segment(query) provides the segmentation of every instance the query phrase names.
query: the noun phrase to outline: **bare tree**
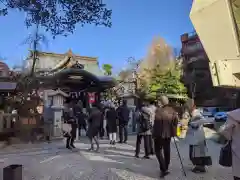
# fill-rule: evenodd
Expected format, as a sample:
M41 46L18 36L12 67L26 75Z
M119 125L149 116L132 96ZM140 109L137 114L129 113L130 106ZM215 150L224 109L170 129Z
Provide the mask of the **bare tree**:
M13 101L17 101L21 105L17 108L22 110L18 112L24 112L24 115L27 115L27 109L25 108L30 106L33 111L36 111L36 108L39 102L40 98L38 94L39 85L40 85L37 78L36 79L35 70L35 66L38 59L38 48L40 44L42 41L46 41L46 39L43 35L39 33L39 27L37 24L35 32L26 39L24 43L28 43L33 47L32 54L32 58L33 60L30 68L30 72L27 68L26 70L23 63L22 66L15 66L13 70L14 72L14 77L17 82L16 93L17 91L17 96L13 97L16 99Z

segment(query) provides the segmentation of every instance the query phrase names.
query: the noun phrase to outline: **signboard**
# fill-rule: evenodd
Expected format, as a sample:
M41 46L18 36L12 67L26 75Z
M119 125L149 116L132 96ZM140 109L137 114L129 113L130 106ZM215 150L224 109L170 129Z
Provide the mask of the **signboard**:
M83 92L70 92L69 95L71 99L80 99L80 97L81 97Z
M86 93L83 91L72 91L68 93L69 97L73 100L82 100L83 102L85 95L86 97Z

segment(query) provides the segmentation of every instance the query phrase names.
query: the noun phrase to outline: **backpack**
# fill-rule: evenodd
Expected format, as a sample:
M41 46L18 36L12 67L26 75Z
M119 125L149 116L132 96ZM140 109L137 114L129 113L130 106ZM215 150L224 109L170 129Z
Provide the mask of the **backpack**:
M150 119L150 115L145 112L141 112L140 119L140 128L142 132L145 132L151 129Z

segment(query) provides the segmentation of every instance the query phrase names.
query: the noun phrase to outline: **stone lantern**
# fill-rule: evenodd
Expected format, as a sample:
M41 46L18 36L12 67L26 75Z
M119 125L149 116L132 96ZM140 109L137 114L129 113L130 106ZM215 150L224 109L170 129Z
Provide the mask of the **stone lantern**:
M52 118L52 131L51 135L56 138L59 137L61 137L62 133L61 133L63 109L64 107L64 102L66 98L67 96L68 98L68 94L67 94L60 90L55 90L57 91L51 90L45 90L44 95L45 93L45 98L44 96L45 101L45 105L49 106L50 110L51 108L52 114L51 112Z

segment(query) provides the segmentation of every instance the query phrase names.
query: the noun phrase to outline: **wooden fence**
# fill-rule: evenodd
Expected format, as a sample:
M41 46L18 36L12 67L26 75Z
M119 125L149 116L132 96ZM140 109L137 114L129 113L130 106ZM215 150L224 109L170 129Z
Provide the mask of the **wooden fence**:
M37 136L44 133L44 124L41 120L39 114L32 114L28 117L21 117L16 114L4 113L5 114L0 114L0 141L4 141L7 140L12 137L18 138L20 140L27 141L31 141L35 140Z

